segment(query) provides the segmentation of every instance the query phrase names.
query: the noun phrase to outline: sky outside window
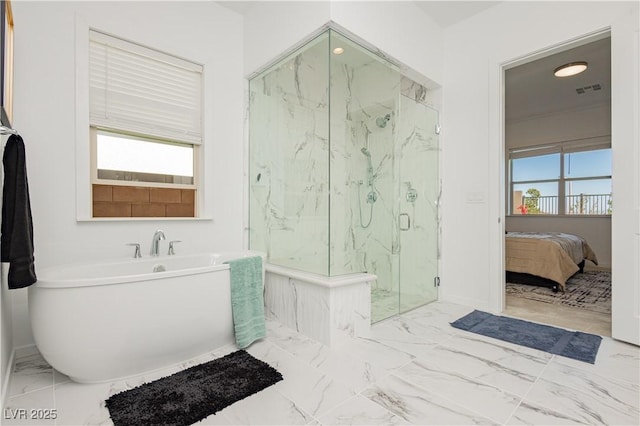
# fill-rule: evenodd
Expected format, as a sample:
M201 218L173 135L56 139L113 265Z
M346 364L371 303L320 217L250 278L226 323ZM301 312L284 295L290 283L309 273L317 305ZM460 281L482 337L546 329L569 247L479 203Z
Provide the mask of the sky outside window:
M564 153L564 168L565 180L589 177L606 177L611 176L611 148L596 150ZM512 175L512 182L543 180L560 178L560 153L522 158L512 160L513 164ZM611 178L567 181L567 195L584 193L585 194L611 194ZM543 196L557 196L557 184L543 184L533 182L529 184L516 184L513 189L518 190L533 188L538 189Z
M102 170L114 170L167 175L193 177L193 145L187 145L145 141L102 134L97 134L97 169Z
M569 181L566 182L566 195L593 194L611 194L611 179L599 179L595 180L591 180Z
M513 174L512 178L513 182L538 180L557 179L560 177L560 153L551 154L538 156L521 158L512 160L513 164ZM548 195L552 194L544 194Z
M612 174L611 159L611 149L596 150L579 152L567 153L564 156L564 169L566 178L575 178L597 176L609 176Z

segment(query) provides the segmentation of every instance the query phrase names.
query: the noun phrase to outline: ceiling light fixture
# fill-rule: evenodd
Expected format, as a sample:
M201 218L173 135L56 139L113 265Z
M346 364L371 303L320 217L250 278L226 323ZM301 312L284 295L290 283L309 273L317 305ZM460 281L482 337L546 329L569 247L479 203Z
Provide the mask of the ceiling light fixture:
M581 73L587 69L587 62L583 61L577 61L579 62L574 62L562 65L563 66L557 67L554 71L554 75L557 77L566 77L575 75Z
M340 47L337 47L333 49L333 53L337 55L339 55L343 53L344 53L344 48Z

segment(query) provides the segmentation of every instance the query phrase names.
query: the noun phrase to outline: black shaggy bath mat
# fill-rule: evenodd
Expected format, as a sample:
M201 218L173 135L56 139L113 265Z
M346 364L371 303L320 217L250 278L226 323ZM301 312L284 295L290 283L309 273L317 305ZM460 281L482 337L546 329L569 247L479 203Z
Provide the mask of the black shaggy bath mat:
M282 380L282 375L275 369L244 351L240 350L215 360L189 368L169 376L111 396L105 403L115 426L126 425L190 425L211 415L234 403L262 390Z

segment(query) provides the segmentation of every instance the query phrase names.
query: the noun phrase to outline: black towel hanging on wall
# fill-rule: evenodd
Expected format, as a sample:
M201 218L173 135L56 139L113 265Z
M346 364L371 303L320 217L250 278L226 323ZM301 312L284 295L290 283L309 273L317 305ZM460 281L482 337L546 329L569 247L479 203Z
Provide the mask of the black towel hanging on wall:
M0 243L1 262L10 262L8 276L8 285L10 289L24 288L37 282L34 263L33 227L27 179L24 142L19 135L11 135L6 143L3 156L4 178L2 205L2 218Z

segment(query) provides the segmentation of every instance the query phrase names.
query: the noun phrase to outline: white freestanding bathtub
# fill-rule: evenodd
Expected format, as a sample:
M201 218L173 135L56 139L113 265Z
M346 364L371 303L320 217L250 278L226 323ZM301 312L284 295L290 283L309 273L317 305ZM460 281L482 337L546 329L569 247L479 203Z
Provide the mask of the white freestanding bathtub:
M230 294L229 266L222 263L228 260L262 254L248 251L239 253L183 255L124 260L92 264L54 267L38 271L38 282L29 288L29 310L35 342L43 357L57 370L82 383L104 382L139 374L184 361L234 342Z

